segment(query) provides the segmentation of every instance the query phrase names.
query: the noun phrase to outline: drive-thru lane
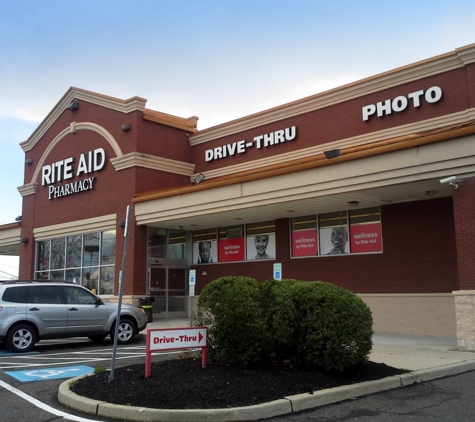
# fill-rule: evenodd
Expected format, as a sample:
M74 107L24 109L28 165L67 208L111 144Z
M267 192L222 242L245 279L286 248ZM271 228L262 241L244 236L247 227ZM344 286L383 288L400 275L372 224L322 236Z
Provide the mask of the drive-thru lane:
M82 422L99 420L109 422L113 419L93 417L70 409L58 402L57 395L59 386L65 379L74 377L83 373L93 372L96 367L110 368L113 349L113 342L109 340L97 343L81 338L50 340L39 342L32 353L24 354L12 354L4 346L0 346L0 398L1 418L2 422L15 422L19 420L26 422L36 422L58 420L70 420ZM145 370L145 339L138 338L136 342L129 345L118 347L116 355L116 366L143 365ZM166 359L170 354L154 355L154 360Z

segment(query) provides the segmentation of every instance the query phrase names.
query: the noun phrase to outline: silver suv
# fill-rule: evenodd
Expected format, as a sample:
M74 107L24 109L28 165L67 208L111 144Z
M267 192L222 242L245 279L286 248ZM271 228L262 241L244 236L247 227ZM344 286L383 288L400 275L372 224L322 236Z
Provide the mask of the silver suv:
M0 281L0 341L5 342L8 348L14 352L26 352L31 350L37 341L44 339L75 337L85 336L94 341L102 341L108 334L114 339L118 304L105 302L84 287L69 282L25 280ZM146 328L147 322L147 316L141 307L129 305L122 305L120 321L117 340L119 344L127 344L133 341L136 334Z

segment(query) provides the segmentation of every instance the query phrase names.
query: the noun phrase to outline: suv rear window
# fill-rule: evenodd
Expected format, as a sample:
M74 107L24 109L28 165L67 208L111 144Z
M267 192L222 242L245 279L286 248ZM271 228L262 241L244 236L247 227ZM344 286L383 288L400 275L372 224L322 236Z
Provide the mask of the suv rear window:
M30 286L19 286L17 287L9 287L5 289L2 299L4 302L23 303L28 303L28 295Z

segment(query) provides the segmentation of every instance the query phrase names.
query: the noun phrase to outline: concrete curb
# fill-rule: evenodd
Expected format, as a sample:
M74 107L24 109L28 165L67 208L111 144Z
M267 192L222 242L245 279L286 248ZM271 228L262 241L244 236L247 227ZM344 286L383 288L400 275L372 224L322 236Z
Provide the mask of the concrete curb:
M413 371L409 373L366 382L291 396L270 402L251 406L225 409L189 409L185 410L145 408L112 404L86 398L78 395L71 391L69 387L70 383L79 380L82 376L70 379L61 384L58 391L58 400L63 404L80 411L94 415L112 418L120 418L140 422L144 421L169 422L198 422L202 421L219 422L230 422L258 420L314 408L354 398L424 382L475 370L475 360L435 368Z

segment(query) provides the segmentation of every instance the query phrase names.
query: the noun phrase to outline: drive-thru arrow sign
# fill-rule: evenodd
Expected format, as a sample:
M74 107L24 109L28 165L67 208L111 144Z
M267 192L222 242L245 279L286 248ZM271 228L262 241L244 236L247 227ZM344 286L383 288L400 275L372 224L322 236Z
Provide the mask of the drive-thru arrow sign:
M202 367L206 367L207 339L207 327L185 327L187 328L169 329L153 329L147 330L146 361L145 377L151 376L151 357L152 353L175 350L178 350L194 348L202 348Z

